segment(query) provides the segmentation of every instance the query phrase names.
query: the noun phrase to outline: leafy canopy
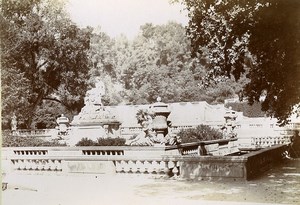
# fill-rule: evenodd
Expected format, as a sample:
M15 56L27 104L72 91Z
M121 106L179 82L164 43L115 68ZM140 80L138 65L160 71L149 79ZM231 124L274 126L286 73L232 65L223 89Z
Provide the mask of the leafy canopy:
M244 95L248 97L250 104L263 99L262 106L263 111L267 111L269 115L277 118L283 124L288 122L288 118L293 111L300 112L300 57L300 1L294 0L254 0L250 1L242 0L183 0L189 13L189 24L187 30L188 35L191 40L193 52L194 56L205 56L208 60L209 71L206 77L208 81L214 81L221 76L231 77L232 74L238 80L245 72L249 81L244 88Z
M8 121L13 112L14 112L30 126L32 121L32 117L36 110L43 100L54 100L63 104L69 109L73 110L82 107L84 94L87 86L86 80L88 76L88 63L87 52L89 48L89 42L91 29L80 29L73 24L64 10L64 2L61 0L25 0L21 1L9 0L3 0L1 3L0 25L1 29L1 42L2 54L1 58L2 76L2 116Z

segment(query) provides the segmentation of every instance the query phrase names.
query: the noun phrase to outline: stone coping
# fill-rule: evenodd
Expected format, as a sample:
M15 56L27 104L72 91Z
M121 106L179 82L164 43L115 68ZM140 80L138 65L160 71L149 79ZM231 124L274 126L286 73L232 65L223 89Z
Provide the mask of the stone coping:
M13 150L20 151L18 150L31 151L41 150L56 151L73 151L92 150L134 150L139 151L143 150L147 151L168 150L172 150L180 148L184 148L189 147L198 146L202 144L204 145L215 144L219 144L219 145L228 143L231 141L237 141L237 138L232 138L230 139L213 140L209 141L203 141L188 143L172 146L164 146L160 145L156 146L88 146L68 147L2 147L2 151L8 151Z
M231 163L229 162L236 163L242 163L247 161L249 156L192 156L172 156L166 155L156 156L140 155L136 156L104 155L86 155L72 156L65 154L67 155L54 156L56 155L18 155L9 157L10 160L52 160L75 161L170 161L187 162L191 161L196 162L214 162Z

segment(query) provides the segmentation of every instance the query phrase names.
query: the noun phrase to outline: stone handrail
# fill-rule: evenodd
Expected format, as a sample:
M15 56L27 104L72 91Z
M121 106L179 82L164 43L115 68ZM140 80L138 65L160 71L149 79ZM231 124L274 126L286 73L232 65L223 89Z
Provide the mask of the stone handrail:
M151 174L151 176L179 176L186 179L199 179L205 177L229 177L249 179L260 173L264 169L274 162L280 161L282 157L283 152L287 149L287 145L276 145L271 147L252 152L247 152L240 156L217 156L181 155L176 153L170 146L167 151L165 148L125 147L102 147L44 147L40 148L36 147L6 148L2 149L2 162L4 165L6 172L15 172L30 173L34 172L43 173L67 174L78 173L84 173L107 174L107 173L120 174L128 173L133 174ZM116 151L115 155L108 154L104 155L91 154L89 155L83 153L87 148L91 151L106 151L104 150ZM184 148L188 148L195 144L184 145L180 148L174 149L176 150ZM119 150L124 150L124 155L117 155Z
M216 140L202 141L190 143L186 143L177 146L181 151L182 155L218 155L216 156L232 154L238 152L237 139L238 138L231 138L229 139L222 139Z
M66 173L78 173L101 172L103 168L95 167L97 168L90 168L88 164L84 167L73 165L82 162L86 162L90 163L93 162L100 163L100 167L108 165L104 162L112 162L113 170L117 173L124 173L147 174L151 174L166 175L170 176L179 174L179 165L177 159L172 159L162 156L158 157L150 156L130 156L112 155L108 156L94 155L72 156L64 155L66 156L44 155L17 155L9 157L9 159L12 163L12 170L17 171L26 171L24 172L37 171L59 172ZM74 163L70 167L69 163ZM97 169L96 171L93 169Z
M253 136L249 135L249 136L239 138L238 140L239 142L239 146L244 147L251 147L262 148L269 147L275 145L285 144L286 145L291 143L291 139L292 135L287 135L269 136L270 135L262 136Z
M35 136L41 137L45 137L49 136L49 137L53 135L53 134L58 131L55 129L37 129L33 130L27 129L19 129L13 132L14 137L15 136L30 136L37 137Z
M285 135L287 136L276 136L256 137L252 137L251 140L251 145L257 146L260 147L269 147L273 145L282 144L287 144L291 143L291 137L293 136L289 136Z

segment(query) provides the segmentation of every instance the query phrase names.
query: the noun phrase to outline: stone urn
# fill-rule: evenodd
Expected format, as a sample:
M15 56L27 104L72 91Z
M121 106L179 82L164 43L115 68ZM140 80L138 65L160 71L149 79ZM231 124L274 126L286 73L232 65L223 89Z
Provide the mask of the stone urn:
M155 116L152 122L152 129L156 132L157 136L157 140L161 142L162 143L164 143L165 139L164 139L165 137L168 133L168 128L167 119L169 115L171 112L168 104L161 102L161 98L159 97L158 97L156 102L151 105L150 108L151 111Z

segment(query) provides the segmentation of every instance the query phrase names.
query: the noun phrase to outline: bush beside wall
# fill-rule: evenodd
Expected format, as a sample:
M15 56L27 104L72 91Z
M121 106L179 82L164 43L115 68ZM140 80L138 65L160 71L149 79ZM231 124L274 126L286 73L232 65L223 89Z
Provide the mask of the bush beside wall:
M77 146L125 146L125 144L126 140L122 138L98 138L97 141L94 141L90 139L86 138L82 138L76 145Z
M2 135L2 147L41 147L46 146L44 147L49 147L66 146L66 144L64 142L63 144L61 143L57 140L47 141L43 139L35 137L24 137L8 135Z
M200 125L195 128L193 128L182 130L178 133L179 138L181 139L181 143L197 142L202 141L212 140L221 139L223 138L223 134L218 130L210 127L211 126L205 125Z

